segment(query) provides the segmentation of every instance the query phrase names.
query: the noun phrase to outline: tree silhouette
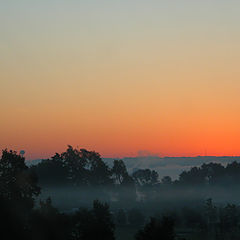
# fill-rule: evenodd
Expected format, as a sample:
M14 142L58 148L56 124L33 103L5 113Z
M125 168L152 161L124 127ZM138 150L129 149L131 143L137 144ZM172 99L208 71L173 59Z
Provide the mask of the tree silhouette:
M212 185L216 184L220 184L223 179L224 179L225 175L225 168L221 164L215 163L211 163L207 164L204 164L201 166L201 170L202 174L205 178L207 183Z
M135 237L136 240L173 240L175 239L174 226L174 222L171 218L167 217L164 217L160 220L159 220L155 218L151 218L149 223L147 223L143 229L139 231L138 232Z
M161 180L162 184L167 185L168 185L172 184L172 180L170 176L164 176Z
M81 149L82 153L84 150L88 155L88 162L90 169L90 176L89 180L90 182L93 186L100 185L108 185L112 184L112 182L111 175L112 175L111 171L107 165L104 162L99 154L95 152L89 152L85 150Z
M34 199L38 196L40 192L40 188L37 184L37 178L33 171L32 171L26 166L24 157L20 156L14 151L9 151L6 149L2 151L2 155L0 161L0 222L1 220L0 229L0 233L3 238L4 235L4 239L14 239L19 238L26 239L28 238L27 229L28 218L31 212L34 205Z
M142 186L146 186L146 185L150 186L155 184L158 183L158 173L156 171L148 169L140 169L136 171L132 174L132 176L135 181L137 185Z
M34 172L27 167L25 163L25 158L19 155L14 151L6 149L2 151L2 156L0 160L0 197L5 200L9 202L13 202L17 208L21 208L23 212L32 208L34 204L34 200L40 193L40 188L37 184L37 178Z
M111 171L101 158L100 154L93 151L88 151L85 149L75 149L69 145L66 151L60 154L56 153L50 160L44 160L40 163L32 167L37 173L41 181L45 185L61 185L65 184L73 186L88 186L111 185L112 183L111 175L112 175Z
M181 184L192 185L201 185L205 184L206 180L206 176L202 170L201 172L201 169L197 167L193 167L188 171L183 171L179 176L179 181Z
M68 176L68 170L63 161L63 159L61 155L57 153L50 159L42 160L41 162L36 165L31 166L31 169L33 169L39 177L39 184L42 186L56 186L60 185L62 186L68 183L69 183Z
M128 176L127 170L125 165L123 161L124 160L114 160L112 169L112 173L115 179L115 182L118 184L122 184L123 181L126 176Z
M102 203L97 200L96 199L93 203L93 210L81 209L75 214L74 218L74 222L75 226L73 233L76 239L87 240L93 240L97 239L102 240L113 240L115 239L114 235L114 231L115 227L113 223L112 217L109 210L109 205L105 203Z
M240 180L240 163L234 162L230 163L225 167L218 163L210 163L204 164L200 167L194 167L192 168L188 171L184 171L179 175L179 179L178 183L181 185L187 185L192 186L196 185L207 186L205 185L212 186L217 186L215 185L223 186L227 184L227 185L232 187L232 186L236 185L236 182Z
M89 170L85 168L87 167L88 161L89 152L83 150L74 149L72 146L68 145L68 147L66 151L61 154L62 160L64 165L67 169L68 173L68 178L69 182L75 185L87 185L88 183L88 174Z
M72 225L69 217L63 214L59 213L58 209L52 206L51 198L47 198L46 201L40 201L40 208L36 209L33 211L29 220L29 231L30 239L41 240L69 240L71 239L72 229Z
M221 208L220 207L219 225L220 235L226 239L236 240L239 239L240 229L239 230L240 215L239 210L236 205L232 204L227 204L225 207Z
M27 221L25 216L23 216L21 209L17 208L16 207L13 203L8 201L5 199L0 198L0 234L2 239L10 240L15 239L20 239L18 238L24 239L28 239L28 234L26 230L27 225Z
M225 169L226 183L231 184L235 184L239 182L240 178L240 163L238 163L235 161L233 162L228 164Z

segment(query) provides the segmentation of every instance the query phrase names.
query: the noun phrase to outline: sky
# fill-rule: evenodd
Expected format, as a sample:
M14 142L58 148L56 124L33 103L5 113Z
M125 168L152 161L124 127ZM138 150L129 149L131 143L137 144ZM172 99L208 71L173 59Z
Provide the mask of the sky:
M67 145L98 151L103 157L113 157L136 156L142 152L163 156L230 155L240 155L240 40L240 1L236 0L168 0L162 1L158 0L77 0L0 0L0 149L25 150L27 159L51 157L55 152L63 152Z

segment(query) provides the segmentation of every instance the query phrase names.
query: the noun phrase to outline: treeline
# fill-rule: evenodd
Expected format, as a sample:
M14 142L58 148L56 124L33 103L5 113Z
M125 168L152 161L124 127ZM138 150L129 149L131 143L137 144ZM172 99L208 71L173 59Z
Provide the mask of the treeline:
M223 186L228 185L235 185L240 179L240 163L235 161L226 165L225 167L219 163L212 163L204 164L199 167L193 167L188 171L184 171L180 174L178 179L174 181L168 176L163 176L160 180L158 174L156 171L148 169L139 169L131 174L128 173L125 163L121 160L115 160L114 159L112 169L104 162L99 153L92 151L88 151L85 149L75 149L71 146L68 146L67 150L61 154L57 153L50 159L43 160L36 165L31 166L31 169L35 171L39 179L40 185L45 186L65 186L78 186L82 187L87 186L106 186L104 187L122 186L136 188L140 189L144 187L183 186L193 186L198 185L200 186L219 185Z
M111 178L112 173L110 169L104 162L98 153L92 151L88 151L84 149L75 149L74 150L72 146L68 146L67 150L60 154L56 153L51 159L44 160L35 166L32 166L32 169L36 172L39 177L40 184L55 185L71 185L78 186L101 185L109 185L114 181Z
M239 163L233 162L225 167L214 163L204 164L200 167L184 172L180 175L179 180L173 181L168 176L164 177L160 181L157 173L148 169L141 169L130 175L123 161L115 160L112 169L106 165L98 153L74 149L70 145L65 153L55 155L52 159L43 161L36 166L26 167L25 158L13 151L3 150L0 162L0 209L1 215L0 234L6 239L22 238L28 240L32 239L41 240L49 239L54 240L89 240L93 239L114 240L116 227L133 226L139 229L135 235L135 240L158 240L189 239L189 236L196 236L207 239L226 240L236 240L240 238L240 207L234 204L214 205L210 198L205 203L186 205L180 208L169 208L162 209L158 200L164 197L165 189L188 185L213 185L223 183L230 184L238 179L239 173ZM110 204L95 200L90 208L83 208L76 206L78 210L71 213L61 212L52 204L51 197L44 200L38 200L41 192L47 184L62 184L66 186L75 186L80 192L82 186L97 186L102 189L107 188L114 193L122 193L127 189L131 189L130 193L135 197L136 192L140 190L156 200L157 205L147 204L154 209L151 213L146 211L146 204L141 201L138 209L129 208L131 202L125 200L124 208L110 210ZM47 177L39 186L38 177L43 178L45 173ZM154 195L157 189L161 189L159 196ZM179 196L175 195L174 201L178 201ZM192 181L195 177L203 180ZM124 200L118 194L119 200ZM131 201L137 200L133 197Z
M239 163L235 161L234 162L227 164L226 167L225 167L218 163L214 163L204 164L200 167L194 167L192 168L188 171L184 171L184 172L180 174L178 183L182 184L199 185L229 185L236 184L239 182L240 178L240 163Z
M44 188L61 189L65 188L74 192L85 189L87 193L83 194L88 202L91 194L93 199L98 195L100 199L107 200L114 199L123 202L135 202L136 198L136 188L134 180L129 174L123 161L121 160L115 160L112 169L104 162L99 154L94 151L88 151L85 149L75 149L71 146L68 146L67 150L61 154L57 153L50 159L43 160L36 165L30 167L31 170L35 172L38 177L40 186Z
M37 203L36 200L41 192L41 186L39 188L37 176L32 168L26 166L24 157L18 154L14 151L3 150L0 162L0 217L1 221L0 228L0 236L5 239L48 240L115 240L115 230L114 217L109 208L109 204L94 200L92 208L80 208L72 214L63 213L53 206L50 197ZM96 179L103 179L97 175L97 177L90 175L91 171L97 172L95 164L99 160L106 171L104 163L94 153L95 158L90 158L91 154L87 158L91 164L88 171L84 172ZM164 218L158 227L162 226L158 234L164 234L166 240L174 240L174 225L172 222L171 232L166 234L164 231L165 222L169 219ZM129 216L130 221L134 223L139 216L138 212L130 211ZM150 239L143 236L144 232L139 231L137 235L136 239ZM68 176L67 179L75 179ZM123 184L124 179L120 178ZM69 147L69 151L74 150ZM72 177L76 175L70 175Z

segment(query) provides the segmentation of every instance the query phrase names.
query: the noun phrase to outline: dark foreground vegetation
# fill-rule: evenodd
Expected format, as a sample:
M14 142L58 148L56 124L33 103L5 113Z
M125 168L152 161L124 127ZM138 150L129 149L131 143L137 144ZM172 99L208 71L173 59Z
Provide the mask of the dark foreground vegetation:
M67 150L60 154L56 153L51 159L43 160L36 165L28 167L23 156L19 155L13 151L3 150L0 162L0 213L1 218L0 231L4 239L65 240L90 240L94 239L107 240L121 239L150 240L196 240L200 239L227 240L240 240L240 209L239 205L240 197L239 185L240 175L240 163L233 162L225 166L217 163L204 164L181 173L178 179L174 181L168 176L162 176L160 181L157 171L146 169L139 169L129 175L123 160L115 160L111 168L104 162L98 153L68 146Z

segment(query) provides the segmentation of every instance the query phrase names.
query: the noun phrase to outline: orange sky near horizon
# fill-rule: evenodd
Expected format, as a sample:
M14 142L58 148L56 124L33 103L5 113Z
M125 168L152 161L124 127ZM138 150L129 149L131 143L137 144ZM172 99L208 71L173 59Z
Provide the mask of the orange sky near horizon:
M227 3L223 1L203 1L199 2L183 0L181 4L177 1L123 1L116 3L104 0L101 4L95 0L87 2L68 1L32 2L25 0L20 2L15 0L10 3L0 3L0 27L2 36L0 40L0 106L1 110L0 127L0 149L26 150L27 159L51 157L55 152L63 152L69 144L73 146L97 151L104 157L136 156L141 149L160 156L240 155L240 44L240 16L238 12L240 3L231 0Z

